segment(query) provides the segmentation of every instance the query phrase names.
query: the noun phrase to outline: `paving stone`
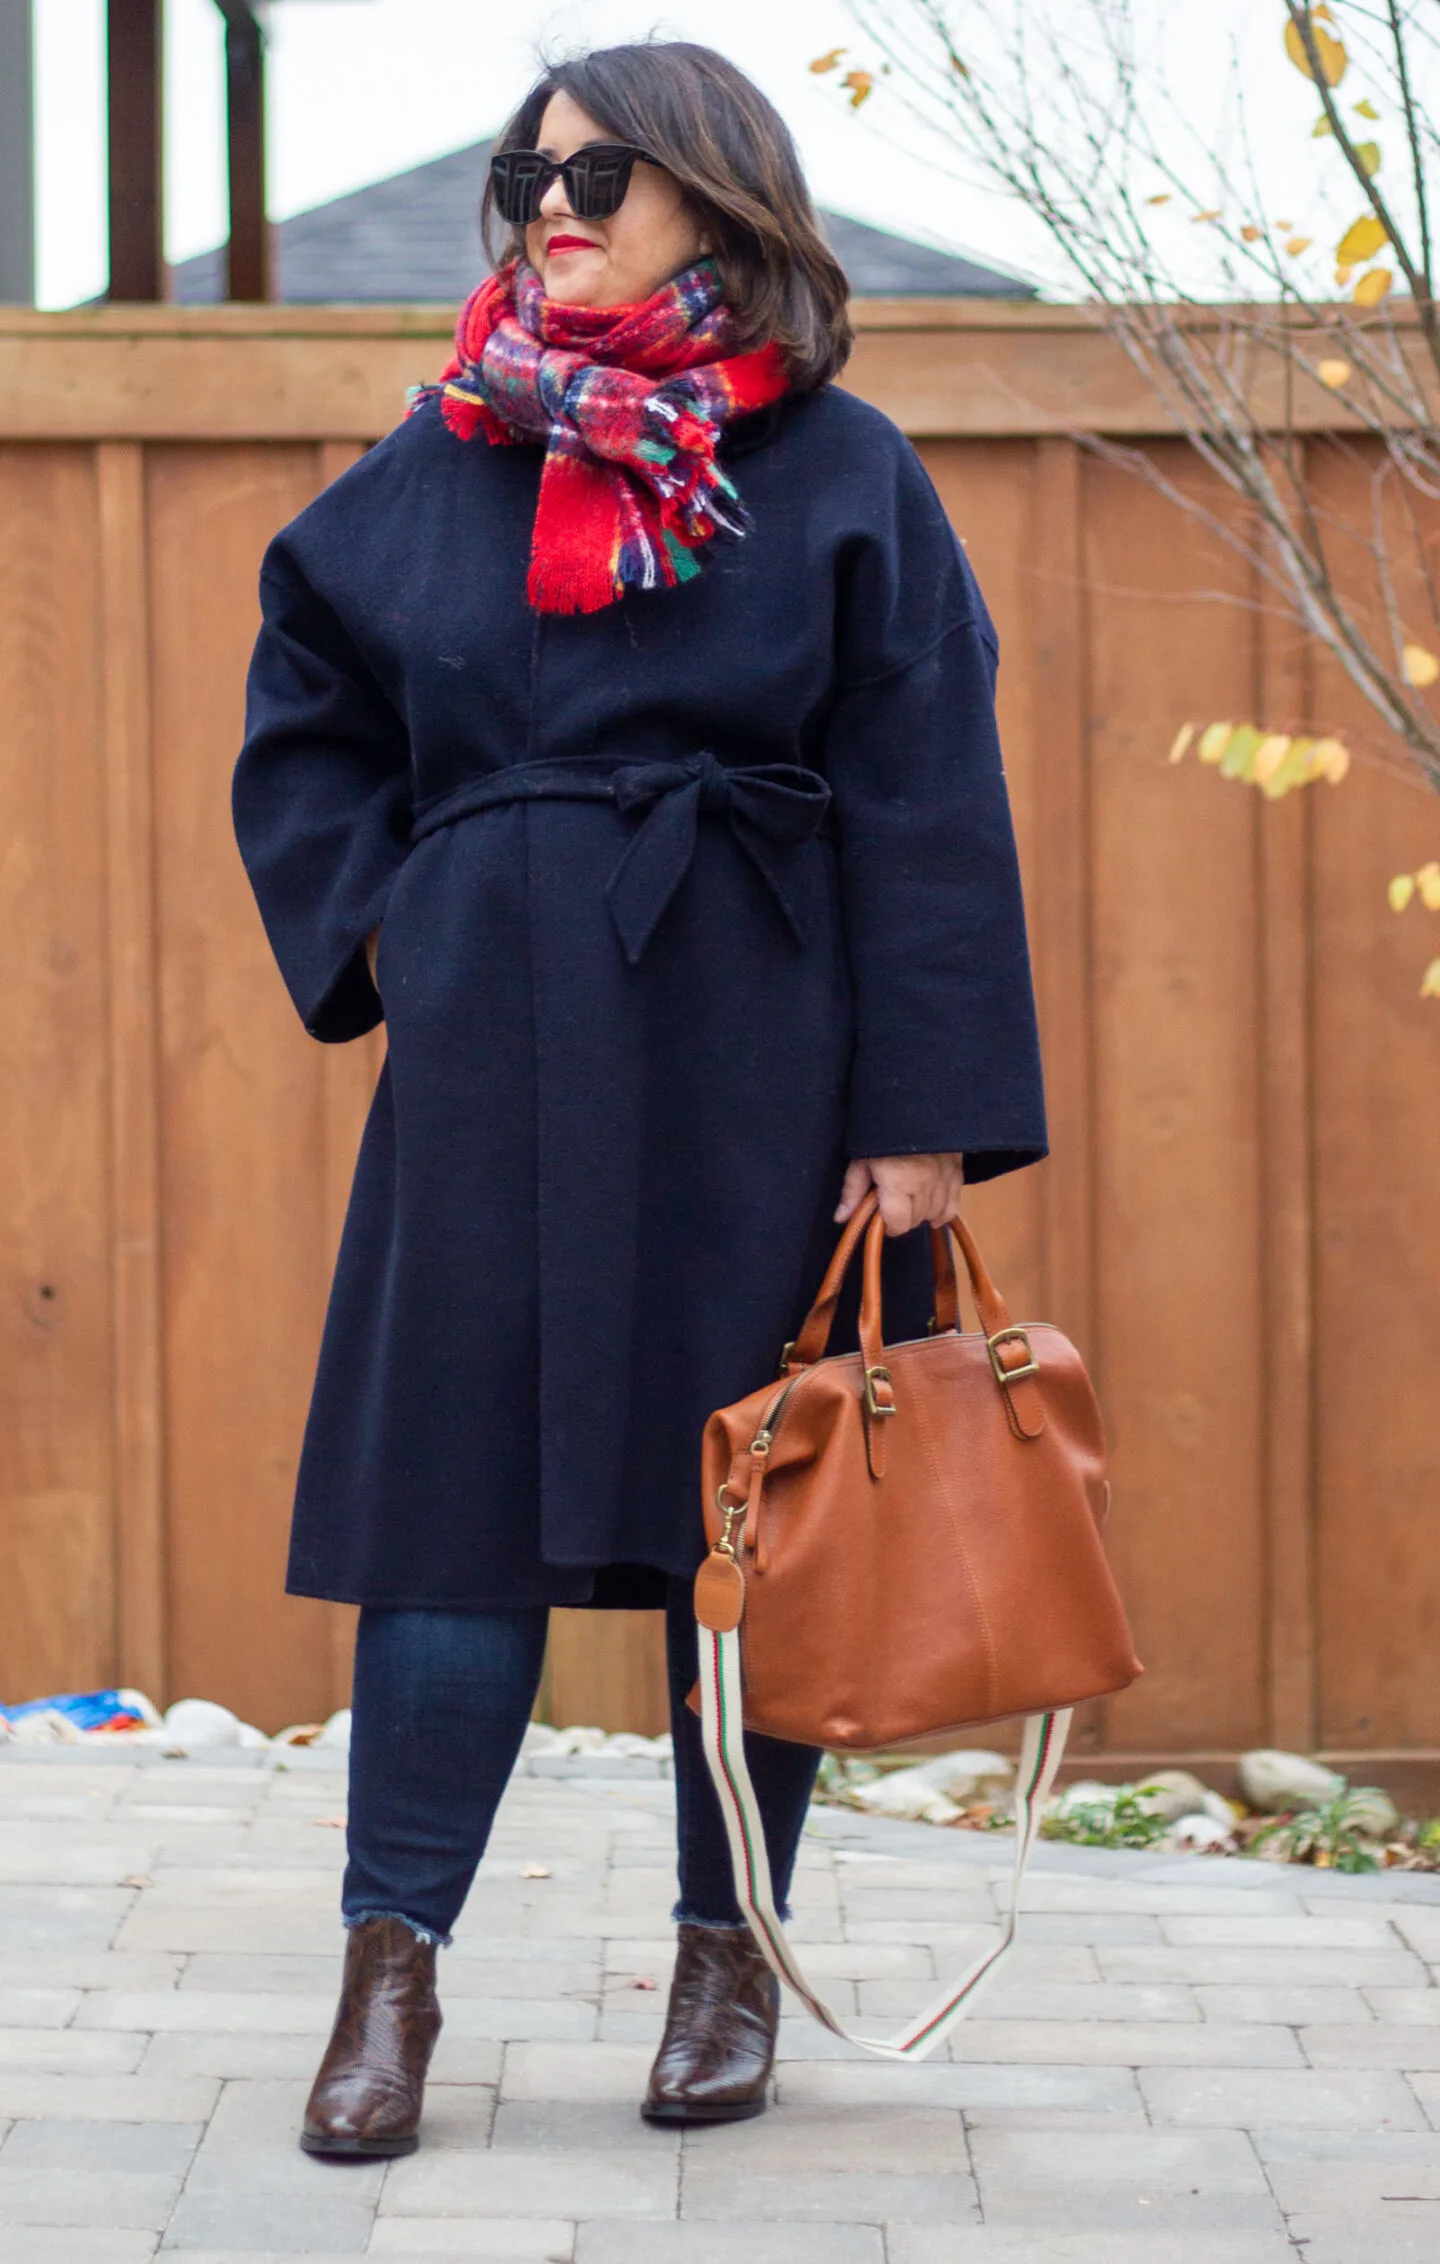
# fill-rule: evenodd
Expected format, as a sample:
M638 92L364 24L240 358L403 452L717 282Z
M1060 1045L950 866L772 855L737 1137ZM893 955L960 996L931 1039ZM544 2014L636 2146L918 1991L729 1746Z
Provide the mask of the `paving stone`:
M160 2234L169 2219L181 2187L180 2174L66 2168L7 2169L0 2160L0 2222L30 2226L38 2225L148 2230Z
M138 1900L135 1891L112 1888L73 1886L58 1887L0 1884L0 1955L31 1951L98 1950L108 1947L117 1928Z
M1085 1913L1042 1912L1025 1915L1021 1940L1027 1944L1071 1944L1123 1946L1145 1945L1162 1946L1164 1941L1160 1919L1152 1916Z
M580 2225L575 2264L883 2264L885 2253L880 2228L868 2225L776 2223L751 2219L719 2223L663 2225L592 2221Z
M1370 2128L1416 2129L1424 2123L1413 2095L1399 2075L1369 2070L1293 2069L1258 2070L1246 2068L1208 2070L1152 2067L1140 2070L1138 2081L1156 2125L1202 2125L1227 2128L1280 2125L1348 2130Z
M45 1989L37 1987L0 1987L0 2027L36 2028L43 2027L62 2028L71 2021L81 2002L81 1992L76 1989Z
M1370 1986L1424 1986L1428 1977L1421 1962L1398 1947L1392 1950L1303 1949L1291 1947L1177 1946L1100 1948L1095 1953L1104 1978L1111 1981L1277 1986L1317 1984L1358 1988Z
M1440 2166L1348 2161L1287 2162L1270 2167L1270 2183L1285 2213L1306 2212L1328 2220L1347 2216L1363 2223L1393 2204L1405 2202L1440 2207Z
M1011 1979L1007 1973L985 1990L984 2016L991 2019L1026 2020L1126 2021L1151 2023L1196 2022L1200 2017L1195 1992L1186 1987L1158 1985L1142 1986L1103 1983L1038 1985ZM862 2002L868 1989L873 1990L874 1984L862 1986Z
M1381 2129L1342 2131L1287 2126L1258 2127L1249 2136L1257 2157L1267 2168L1286 2163L1343 2162L1432 2168L1440 2165L1440 2134L1429 2131Z
M0 2225L0 2264L150 2264L155 2254L154 2234L143 2230L66 2229ZM254 2257L246 2264L261 2264Z
M45 2074L7 2074L0 2070L0 2118L141 2122L204 2120L212 2111L220 2086L206 2079L172 2080L133 2076L106 2077Z
M149 2044L137 2072L142 2076L169 2077L202 2076L277 2080L313 2078L324 2044L315 2035L269 2035L259 2032L157 2034ZM431 2066L432 2080L456 2084L493 2084L498 2081L503 2047L497 2040L460 2037L443 2029Z
M380 2218L376 2223L366 2255L371 2258L424 2258L431 2264L531 2264L568 2264L574 2252L575 2225L564 2220L482 2219L475 2218L440 2220ZM620 2220L632 2242L642 2229L635 2219Z
M1295 2253L1284 2231L1190 2231L1158 2226L1152 2231L1049 2232L992 2225L951 2230L893 2223L886 2228L888 2264L1294 2264Z
M936 2172L907 2174L880 2170L858 2171L838 2168L815 2173L797 2164L754 2172L747 2166L740 2181L735 2165L686 2148L683 2218L727 2221L732 2217L741 2191L745 2209L757 2218L846 2225L882 2223L893 2218L950 2225L974 2222L978 2212L974 2180L969 2174Z
M1402 1905L1396 1905L1392 1922L1409 1944L1420 1956L1429 1961L1440 1962L1440 1908L1408 1908Z
M184 1991L290 1993L336 1999L343 1971L343 1951L337 1947L333 1954L254 1953L250 1954L198 1953L185 1960L177 1985Z
M385 2169L383 2162L359 2160L336 2164L308 2156L299 2149L294 2136L305 2093L304 2085L241 2083L226 2086L165 2235L165 2247L313 2250L364 2251Z
M1376 2017L1362 1991L1314 1984L1275 1988L1225 1985L1197 1985L1192 1993L1205 2019L1218 2023L1343 2024L1366 2024ZM1389 1992L1393 1994L1420 1995L1424 1992Z
M1203 2022L1154 2024L1118 2021L1102 2022L991 2019L983 2013L962 2023L951 2038L951 2057L958 2061L1024 2061L1121 2065L1299 2067L1303 2062L1292 2030L1278 2025L1223 2025Z
M617 2217L622 2216L673 2218L676 2210L678 2148L658 2133L655 2155L571 2149L420 2153L392 2163L381 2201L381 2216Z
M507 2046L501 2080L501 2100L625 2100L636 2106L643 2094L654 2052L645 2048L603 2043L582 2046L524 2041Z
M1363 2264L1433 2264L1440 2247L1440 2204L1412 2209L1397 2207L1385 2210L1383 2223L1366 2225L1363 2236ZM1292 2237L1307 2244L1297 2250L1311 2264L1357 2264L1356 2233L1350 2227L1338 2227L1303 2214L1291 2220Z
M1272 1947L1311 1950L1393 1950L1398 1946L1388 1924L1373 1917L1308 1916L1280 1917L1254 1914L1247 1909L1243 1914L1163 1917L1161 1927L1166 1940L1177 1946Z
M160 1990L175 1986L186 1963L182 1956L160 1952L129 1952L81 1949L77 1950L38 1950L19 1953L0 1953L0 1988L36 1988L49 1991L103 1989Z
M912 2065L853 2060L846 2063L790 2063L777 2070L777 2096L787 2112L777 2120L788 2129L790 2106L818 2110L867 2107L890 2113L899 2105L964 2109L1019 2108L1112 2114L1144 2110L1133 2072L1126 2068L967 2064L961 2068L938 2060Z
M1410 2087L1417 2097L1428 2120L1435 2129L1440 2130L1440 2078L1428 2073L1415 2072L1409 2076Z
M125 1875L148 1870L154 1857L155 1839L134 1833L121 1839L114 1824L92 1828L7 1819L4 1834L0 1839L0 1881L54 1886L117 1886Z
M1440 2026L1440 1987L1422 1989L1377 1988L1363 1990L1362 1995L1376 2018L1383 2023L1425 2026Z
M106 2032L45 2028L0 2028L0 2078L11 2073L127 2074L136 2070L147 2038L138 2031Z
M1092 1912L1100 1915L1134 1913L1161 1916L1221 1916L1236 1912L1237 1898L1232 1886L1181 1885L1134 1881L1113 1877L1079 1877L1031 1869L1022 1890L1022 1910ZM1271 1886L1256 1884L1244 1896L1243 1909L1255 1915L1298 1916L1303 1908L1297 1896Z
M687 2137L685 2187L687 2214L693 2177L703 2168L719 2168L746 2181L768 2170L783 2171L787 2165L817 2171L969 2172L969 2153L963 2122L958 2110L911 2103L878 2105L832 2099L819 2108L795 2103L758 2121L708 2127Z
M183 2175L204 2132L201 2123L108 2124L68 2120L16 2122L0 2154L0 2168L7 2170L149 2171Z
M1176 2133L1150 2130L1107 2133L1029 2132L989 2128L973 2132L970 2142L987 2224L1120 2233L1164 2226L1209 2230L1279 2229L1280 2213L1253 2152L1239 2132Z
M1301 2027L1299 2038L1302 2050L1312 2066L1334 2068L1370 2068L1440 2071L1440 2027L1371 2023L1366 2026L1327 2026Z
M261 2033L324 2036L331 2028L336 2002L333 1994L307 1996L297 1992L216 1992L182 1987L162 1992L89 1992L78 2019L77 2032L113 2029L159 2033L217 2031L233 2033L251 2029Z
M636 2148L653 2157L658 2146L679 2144L678 2134L644 2123L638 2112L637 2099L607 2101L503 2101L496 2110L489 2134L491 2146L503 2150L520 2149L602 2151L614 2148Z

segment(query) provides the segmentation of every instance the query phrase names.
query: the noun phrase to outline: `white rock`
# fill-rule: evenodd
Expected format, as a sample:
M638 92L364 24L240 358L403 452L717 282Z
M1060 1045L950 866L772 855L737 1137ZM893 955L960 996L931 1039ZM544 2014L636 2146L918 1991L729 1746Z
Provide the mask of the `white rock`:
M987 1749L958 1749L923 1762L912 1773L928 1782L934 1790L948 1800L961 1806L984 1801L997 1801L1009 1794L1016 1774L1014 1763L1004 1755Z
M271 1741L264 1732L254 1725L241 1722L239 1726L236 1742L237 1746L244 1750L256 1750L269 1748Z
M242 1724L237 1716L224 1706L201 1699L188 1699L174 1703L165 1713L162 1726L165 1740L173 1746L186 1748L238 1746Z
M560 1733L549 1725L531 1721L527 1726L522 1740L521 1753L526 1756L555 1751L560 1748Z
M621 1757L655 1759L654 1743L650 1738L636 1733L621 1732L612 1734L607 1738L603 1751Z
M1224 1797L1212 1791L1207 1791L1199 1812L1204 1814L1223 1827L1227 1833L1232 1833L1237 1820L1235 1810Z
M906 1820L941 1824L952 1822L961 1812L959 1806L938 1790L924 1766L890 1773L849 1789L855 1805L869 1812Z
M143 1727L156 1728L161 1725L162 1717L160 1712L146 1694L131 1686L119 1689L118 1695L122 1704L141 1716Z
M1182 1769L1161 1769L1137 1781L1136 1791L1151 1811L1169 1822L1201 1812L1207 1812L1205 1805L1210 1796L1205 1785L1191 1773Z
M558 1732L558 1742L551 1750L568 1754L591 1753L603 1750L606 1743L606 1733L600 1728L589 1726L577 1726L563 1729Z
M13 1741L31 1745L60 1744L80 1744L83 1736L70 1718L54 1709L22 1716L12 1723Z
M1233 1831L1207 1812L1195 1812L1175 1819L1166 1837L1175 1848L1199 1852L1218 1847L1227 1847L1233 1845Z
M1334 1799L1343 1788L1344 1780L1323 1765L1305 1757L1275 1749L1258 1749L1245 1753L1238 1762L1238 1772L1243 1796L1252 1807L1272 1813Z
M345 1708L331 1714L315 1741L317 1747L327 1748L349 1753L351 1739L351 1709Z

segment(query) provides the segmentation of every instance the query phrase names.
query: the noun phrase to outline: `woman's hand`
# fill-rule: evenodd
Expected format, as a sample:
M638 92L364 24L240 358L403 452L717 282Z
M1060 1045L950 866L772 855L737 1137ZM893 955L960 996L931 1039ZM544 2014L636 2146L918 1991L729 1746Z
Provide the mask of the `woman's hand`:
M959 1213L963 1186L963 1156L956 1152L854 1160L848 1165L835 1218L841 1224L850 1217L872 1185L878 1191L880 1212L888 1236L900 1235L923 1223L942 1225Z
M380 929L378 924L365 939L364 948L372 985L376 983L376 972Z

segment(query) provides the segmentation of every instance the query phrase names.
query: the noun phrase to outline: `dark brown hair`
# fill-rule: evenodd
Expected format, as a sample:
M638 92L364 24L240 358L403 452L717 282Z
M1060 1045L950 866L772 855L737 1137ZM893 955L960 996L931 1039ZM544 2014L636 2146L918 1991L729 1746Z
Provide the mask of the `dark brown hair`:
M654 40L599 50L548 65L494 143L494 149L534 148L545 107L561 90L617 139L642 147L678 180L709 237L745 347L775 342L784 353L793 385L807 391L834 377L847 360L852 344L846 276L820 229L791 134L776 109L748 77L722 55L695 43ZM492 186L487 180L481 222L492 259L523 253L523 231L515 230L497 247Z

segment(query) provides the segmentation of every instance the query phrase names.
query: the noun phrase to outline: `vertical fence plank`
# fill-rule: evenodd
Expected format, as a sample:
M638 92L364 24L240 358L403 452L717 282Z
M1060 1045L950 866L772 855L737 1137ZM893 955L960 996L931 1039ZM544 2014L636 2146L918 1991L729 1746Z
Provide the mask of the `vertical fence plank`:
M1261 1238L1267 1683L1270 1737L1281 1747L1310 1752L1317 1741L1314 1455L1313 1198L1310 932L1313 794L1310 789L1257 811ZM1311 720L1308 654L1298 632L1262 613L1258 651L1258 721L1274 729L1294 729Z
M1036 985L1045 1051L1047 1103L1052 1151L1044 1170L1047 1313L1073 1336L1088 1359L1096 1356L1094 1175L1090 816L1085 734L1085 620L1081 544L1081 451L1077 441L1061 438L1037 441L1034 494L1034 739L1037 875L1031 906Z
M325 1214L325 1266L332 1275L339 1248L359 1144L385 1052L383 1028L349 1044L322 1048L324 1142L323 1183ZM336 1709L350 1705L357 1610L352 1605L336 1604L329 1606L331 1662L331 1703ZM359 442L322 441L317 448L318 489L325 489L366 452Z
M111 441L97 447L106 793L113 1377L118 1662L121 1676L163 1702L167 1676L157 1018L153 781L150 714L150 634L143 449L137 442Z

